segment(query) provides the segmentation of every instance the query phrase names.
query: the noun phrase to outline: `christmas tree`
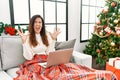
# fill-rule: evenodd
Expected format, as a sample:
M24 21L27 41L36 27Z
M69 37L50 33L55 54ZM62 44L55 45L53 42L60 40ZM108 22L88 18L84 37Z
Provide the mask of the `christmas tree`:
M89 54L93 56L93 58L96 58L96 62L101 66L101 65L105 65L106 61L108 61L109 58L118 57L120 57L120 0L106 0L105 6L104 7L101 12L97 15L98 19L98 22L96 22L95 27L95 29L93 33L92 32L92 37L89 41L88 45L86 45L86 47L83 52L87 54Z

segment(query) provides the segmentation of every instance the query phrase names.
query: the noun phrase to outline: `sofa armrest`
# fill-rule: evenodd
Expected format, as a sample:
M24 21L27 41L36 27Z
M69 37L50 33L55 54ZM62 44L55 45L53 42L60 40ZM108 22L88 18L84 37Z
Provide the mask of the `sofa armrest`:
M81 53L77 51L73 51L73 55L72 53L73 57L75 63L83 65L91 68L92 66L92 56L87 54Z

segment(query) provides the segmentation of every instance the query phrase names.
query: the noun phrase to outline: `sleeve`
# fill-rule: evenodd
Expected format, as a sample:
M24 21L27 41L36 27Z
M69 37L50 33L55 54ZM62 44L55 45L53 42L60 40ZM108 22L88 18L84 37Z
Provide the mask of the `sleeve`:
M34 56L33 53L32 49L29 44L28 36L27 35L27 40L26 41L23 45L23 54L24 58L28 60L32 60L33 56Z
M53 40L50 34L48 33L47 33L49 44L49 46L47 48L46 53L48 53L52 51L55 51L55 44L56 40Z

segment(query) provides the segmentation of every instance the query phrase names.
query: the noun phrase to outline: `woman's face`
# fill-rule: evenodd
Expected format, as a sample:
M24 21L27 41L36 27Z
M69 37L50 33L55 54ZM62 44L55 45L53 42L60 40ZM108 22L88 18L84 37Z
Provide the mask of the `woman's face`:
M34 24L34 30L36 34L40 34L41 28L42 30L42 22L41 18L36 18Z

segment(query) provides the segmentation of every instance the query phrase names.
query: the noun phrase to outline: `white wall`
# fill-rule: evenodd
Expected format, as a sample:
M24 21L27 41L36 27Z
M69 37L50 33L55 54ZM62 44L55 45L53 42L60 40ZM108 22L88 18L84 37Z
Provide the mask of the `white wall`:
M76 42L75 46L75 50L82 52L85 47L85 45L88 43L82 42L84 43L80 43L80 4L81 0L68 0L68 40L75 39L73 38L77 39ZM0 0L0 21L4 22L9 24L11 22L10 19L10 15L9 4L9 0Z
M80 6L81 2L80 4L81 0L68 0L68 39L70 40L76 38L77 40L75 46L75 50L82 52L85 47L85 46L87 43L86 42L80 43Z
M6 23L10 24L11 23L10 18L10 13L9 4L9 0L0 0L0 22Z

